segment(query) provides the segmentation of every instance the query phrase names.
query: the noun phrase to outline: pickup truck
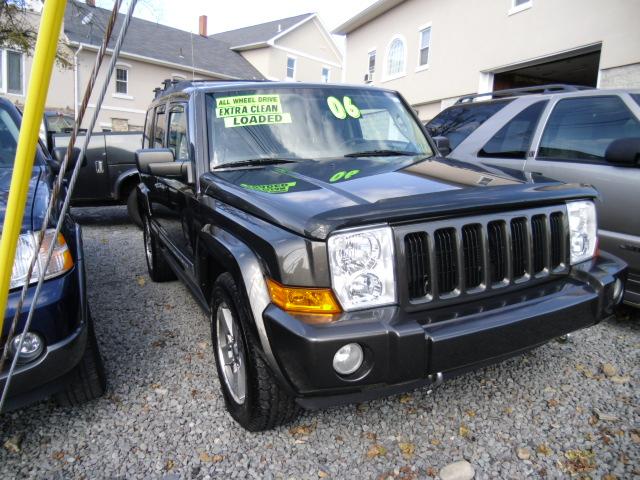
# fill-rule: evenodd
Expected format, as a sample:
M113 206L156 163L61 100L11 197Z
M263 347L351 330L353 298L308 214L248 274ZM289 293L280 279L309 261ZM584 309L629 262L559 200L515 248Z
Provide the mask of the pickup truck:
M135 188L139 181L138 173L135 163L135 151L142 146L142 132L94 132L90 140L89 146L84 155L84 159L73 194L72 201L72 206L84 206L118 204L126 204L129 216L134 223L141 225L139 214L136 209L135 196ZM49 150L67 146L70 138L70 132L56 133L49 131L48 136ZM81 145L83 140L82 133L76 141L76 145Z
M412 109L396 91L340 85L244 81L181 82L160 91L148 110L142 148L135 154L141 180L136 195L143 223L144 252L152 281L182 280L208 314L218 377L227 409L240 426L256 432L293 420L300 410L368 400L442 382L461 373L518 354L573 331L589 327L609 317L622 297L626 272L623 262L597 248L596 193L591 187L489 172L481 167L442 158Z

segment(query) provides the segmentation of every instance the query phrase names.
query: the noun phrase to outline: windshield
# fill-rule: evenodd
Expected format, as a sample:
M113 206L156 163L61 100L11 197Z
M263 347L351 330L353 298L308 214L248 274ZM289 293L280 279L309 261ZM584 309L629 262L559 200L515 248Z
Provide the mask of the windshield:
M7 110L1 107L0 108L0 168L9 168L13 166L17 145L19 129Z
M395 94L376 90L333 87L322 88L305 87L267 88L207 94L207 113L211 168L226 164L261 159L301 160L306 159L342 158L346 156L371 155L393 157L397 155L414 155L429 156L433 154L425 136L417 123Z

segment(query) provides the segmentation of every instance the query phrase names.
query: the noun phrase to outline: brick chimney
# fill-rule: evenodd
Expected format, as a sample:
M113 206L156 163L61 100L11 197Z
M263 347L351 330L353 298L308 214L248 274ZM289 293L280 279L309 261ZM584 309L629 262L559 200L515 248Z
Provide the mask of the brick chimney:
M207 16L202 14L199 18L199 35L205 37L207 37Z
M89 6L93 7L97 6L95 4L95 0L86 0L86 4Z

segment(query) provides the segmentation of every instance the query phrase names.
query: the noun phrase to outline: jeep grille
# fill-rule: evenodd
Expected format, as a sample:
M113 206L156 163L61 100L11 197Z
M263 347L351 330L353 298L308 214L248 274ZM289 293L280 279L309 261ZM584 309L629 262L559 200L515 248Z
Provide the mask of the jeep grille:
M399 262L400 279L406 278L406 288L400 293L412 305L428 302L443 302L471 295L491 292L547 279L553 274L567 273L568 237L565 206L549 207L431 222L415 225L395 227L400 255Z

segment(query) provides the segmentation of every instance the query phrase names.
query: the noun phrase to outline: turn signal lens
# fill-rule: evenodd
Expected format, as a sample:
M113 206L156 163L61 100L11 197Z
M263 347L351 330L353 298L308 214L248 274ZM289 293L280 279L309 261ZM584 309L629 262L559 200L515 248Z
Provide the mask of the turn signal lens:
M287 312L302 313L336 314L342 311L331 289L325 288L291 287L283 285L271 279L267 279L267 283L272 302Z

